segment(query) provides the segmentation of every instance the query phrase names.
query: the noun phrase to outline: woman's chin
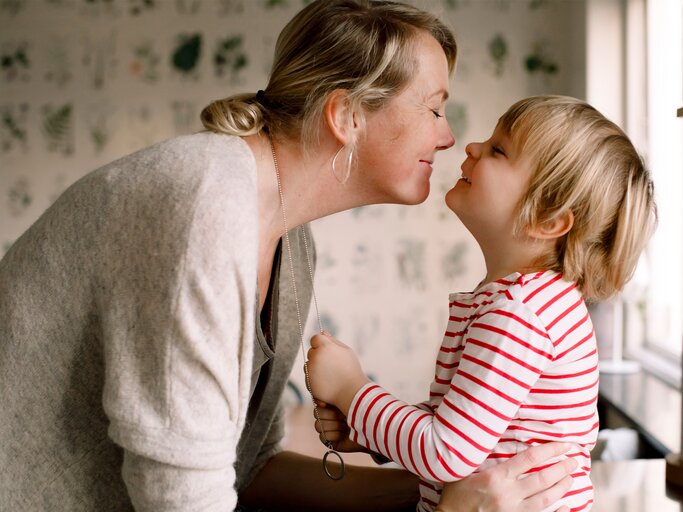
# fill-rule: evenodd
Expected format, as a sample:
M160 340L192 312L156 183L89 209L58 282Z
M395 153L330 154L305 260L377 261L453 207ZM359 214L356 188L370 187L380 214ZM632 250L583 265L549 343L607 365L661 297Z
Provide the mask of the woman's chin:
M427 183L418 188L408 191L404 194L402 196L400 203L406 205L417 205L423 203L428 198L430 191L430 185L428 181Z

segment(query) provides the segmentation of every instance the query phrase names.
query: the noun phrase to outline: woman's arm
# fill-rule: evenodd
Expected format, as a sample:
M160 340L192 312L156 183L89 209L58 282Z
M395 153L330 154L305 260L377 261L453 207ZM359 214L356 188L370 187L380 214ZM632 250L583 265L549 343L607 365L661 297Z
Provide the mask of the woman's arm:
M417 477L404 470L372 467L347 466L344 479L336 481L329 479L323 471L321 460L295 453L285 451L273 456L248 487L239 494L239 502L244 505L258 507L274 512L282 510L345 512L361 512L414 510L419 497Z
M532 512L544 509L561 498L570 488L572 484L571 474L576 468L578 463L573 459L566 459L542 470L531 473L521 481L518 477L530 469L544 465L554 458L563 455L572 445L561 443L547 443L525 450L509 460L456 482L445 484L437 512L465 512L469 511L492 512L515 509ZM320 421L316 421L316 430L320 432L322 424L326 432L326 438L332 441L338 451L357 451L364 448L348 438L350 430L342 413L335 407L319 402L318 407ZM568 508L564 507L560 511L568 512Z
M413 511L418 498L418 482L416 477L405 470L349 466L343 480L332 481L323 473L320 460L290 452L281 452L270 460L249 486L239 496L240 504L262 508L271 512L283 510L318 511ZM539 466L564 453L570 446L559 443L549 443L533 447L507 461L455 483L446 484L437 512L539 512L565 494L571 486L570 474L577 463L569 458L519 480L519 476L531 468Z

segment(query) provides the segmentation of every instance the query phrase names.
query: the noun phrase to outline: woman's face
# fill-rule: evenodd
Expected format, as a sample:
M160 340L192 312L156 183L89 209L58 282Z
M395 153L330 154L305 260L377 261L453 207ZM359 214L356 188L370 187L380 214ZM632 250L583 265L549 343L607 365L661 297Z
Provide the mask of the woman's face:
M416 38L414 53L416 68L412 81L402 92L390 100L381 111L368 114L366 119L367 135L357 142L359 173L367 193L373 195L374 202L409 204L419 204L427 198L430 188L429 182L436 152L450 147L455 143L445 116L445 103L448 96L449 80L447 59L439 43L428 33L420 33Z

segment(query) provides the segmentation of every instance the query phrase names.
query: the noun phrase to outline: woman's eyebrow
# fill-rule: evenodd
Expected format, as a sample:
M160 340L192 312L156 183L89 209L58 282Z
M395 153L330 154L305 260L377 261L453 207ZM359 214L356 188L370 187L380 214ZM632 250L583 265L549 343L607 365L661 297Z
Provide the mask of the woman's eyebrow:
M444 89L439 89L428 96L427 99L430 99L436 96L441 96L442 100L444 101L448 99L449 95L448 91Z

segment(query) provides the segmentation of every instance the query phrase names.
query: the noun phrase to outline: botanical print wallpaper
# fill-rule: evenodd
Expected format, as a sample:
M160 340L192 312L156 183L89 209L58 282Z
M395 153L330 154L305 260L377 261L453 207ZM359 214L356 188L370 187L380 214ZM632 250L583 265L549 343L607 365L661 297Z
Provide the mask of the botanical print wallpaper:
M0 0L0 254L4 253L21 233L74 181L96 167L156 141L200 129L198 113L209 100L265 86L276 36L285 23L308 0ZM355 348L370 376L408 401L422 401L433 372L433 361L447 321L447 293L472 288L484 275L483 262L475 242L443 203L443 195L459 176L466 142L486 138L498 117L514 100L535 93L584 94L584 0L413 0L415 4L439 14L455 31L459 44L459 59L446 111L457 145L437 158L430 197L423 205L408 207L388 205L360 208L313 223L319 257L315 283L324 327ZM302 389L301 364L296 364L291 381ZM314 313L307 324L307 336L315 331Z

